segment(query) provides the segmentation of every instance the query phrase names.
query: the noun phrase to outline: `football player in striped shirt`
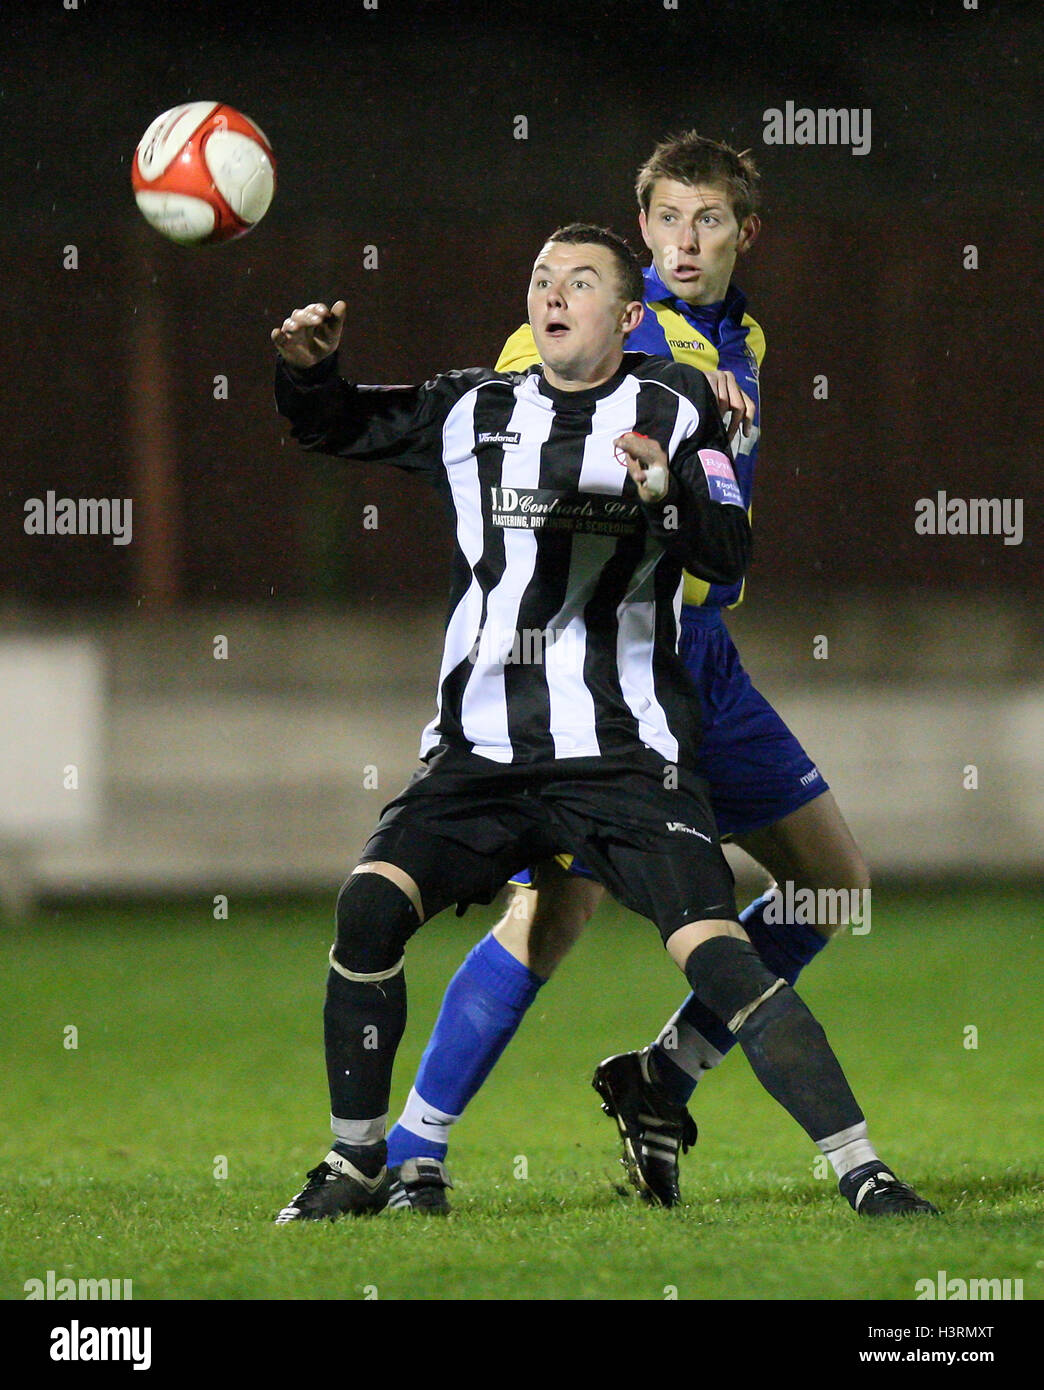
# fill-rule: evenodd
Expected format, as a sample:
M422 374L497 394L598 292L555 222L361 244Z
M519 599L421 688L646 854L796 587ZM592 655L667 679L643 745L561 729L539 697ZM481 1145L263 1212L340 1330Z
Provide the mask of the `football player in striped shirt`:
M339 896L323 1020L334 1146L276 1220L282 1223L414 1205L414 1172L388 1166L385 1130L393 1064L405 1022L404 948L418 926L454 902L488 901L515 872L564 848L576 854L621 902L657 923L666 948L702 1004L736 1036L760 1081L815 1141L865 1130L863 1116L822 1030L786 981L765 965L737 920L732 884L696 761L701 721L696 695L677 652L682 568L712 584L739 582L749 555L749 522L714 399L704 376L686 364L622 350L643 316L641 270L626 244L605 229L576 225L555 232L539 253L530 282L527 308L542 362L523 373L449 372L419 387L358 387L338 375L336 354L346 305L296 310L272 336L279 353L276 398L303 447L350 458L387 462L425 475L452 513L456 542L436 716L422 735L422 769L388 806Z
M766 341L731 273L758 235L757 173L749 156L690 132L661 143L637 175L639 226L653 263L644 273L645 315L627 338L627 347L684 361L708 374L723 412L730 412L732 457L744 505L749 514L760 430L759 373ZM704 732L699 758L721 835L738 844L768 871L775 884L792 884L791 903L807 888L828 903L850 902L869 888L868 870L825 780L779 715L750 683L721 615L742 601L744 582L714 583L690 573L685 576L680 645L686 668L699 691ZM444 1210L449 1130L491 1070L540 988L576 939L604 892L579 863L568 869L552 860L538 867L535 888L523 873L503 919L467 958L451 983L403 1113L389 1135L389 1160L411 1178L414 1206ZM608 1059L596 1069L594 1084L619 1128L629 1177L645 1199L669 1207L679 1202L678 1157L697 1137L686 1105L702 1075L719 1064L736 1041L724 1022L691 993L652 1045ZM780 897L770 889L739 914L745 930L768 967L792 984L845 920L841 911L814 921L783 917ZM853 1201L879 1167L862 1130L827 1137L827 1148L843 1191ZM523 369L540 359L530 323L509 337L497 365L500 370ZM875 1199L857 1203L864 1215L904 1210L909 1200L899 1185L889 1202L880 1183Z

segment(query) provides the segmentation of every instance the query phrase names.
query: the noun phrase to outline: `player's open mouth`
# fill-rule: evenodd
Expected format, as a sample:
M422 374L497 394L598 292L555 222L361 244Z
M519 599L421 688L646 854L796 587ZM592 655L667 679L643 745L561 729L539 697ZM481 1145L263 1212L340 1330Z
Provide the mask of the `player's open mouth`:
M555 337L559 337L570 331L569 327L559 322L550 322L545 327L545 332L550 336Z

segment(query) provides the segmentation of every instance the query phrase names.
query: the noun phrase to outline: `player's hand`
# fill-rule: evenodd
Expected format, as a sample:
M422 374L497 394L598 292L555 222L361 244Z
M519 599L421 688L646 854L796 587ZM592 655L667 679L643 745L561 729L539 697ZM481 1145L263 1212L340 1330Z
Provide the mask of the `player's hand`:
M745 437L749 435L754 423L756 407L754 401L741 389L732 371L723 370L704 373L717 400L719 411L723 418L729 416L727 427L727 439L730 444L740 427Z
M272 331L271 339L276 348L289 365L299 368L307 368L315 365L336 350L341 338L347 306L343 300L339 300L330 308L319 302L293 311L280 327Z
M636 484L640 499L646 503L655 503L663 500L669 488L669 477L666 454L657 441L639 433L627 432L613 440L617 461L627 468L630 475Z

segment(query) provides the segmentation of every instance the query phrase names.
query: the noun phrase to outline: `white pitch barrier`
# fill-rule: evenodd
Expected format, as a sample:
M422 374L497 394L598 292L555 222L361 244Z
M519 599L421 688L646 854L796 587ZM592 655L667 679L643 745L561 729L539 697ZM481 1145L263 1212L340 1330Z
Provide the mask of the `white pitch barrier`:
M33 858L42 848L76 840L98 825L103 801L105 695L103 661L97 645L87 638L0 637L0 904L8 915L21 916L33 902Z

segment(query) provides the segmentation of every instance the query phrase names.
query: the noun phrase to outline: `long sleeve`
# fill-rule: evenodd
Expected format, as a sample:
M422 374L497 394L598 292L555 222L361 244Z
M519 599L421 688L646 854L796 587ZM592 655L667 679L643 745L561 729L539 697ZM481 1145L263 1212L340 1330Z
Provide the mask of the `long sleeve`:
M291 368L280 358L276 364L275 395L278 409L291 423L291 433L304 449L364 461L384 462L434 478L441 469L440 435L444 421L455 400L469 385L464 373L447 373L419 386L359 386L338 375L336 353L313 367L305 370Z
M643 507L649 527L671 558L677 560L690 573L712 583L733 583L742 579L751 556L751 528L733 467L722 421L705 380L700 376L703 397L698 428L678 445L669 461L670 489L662 502Z

